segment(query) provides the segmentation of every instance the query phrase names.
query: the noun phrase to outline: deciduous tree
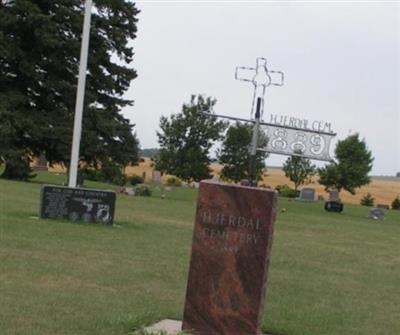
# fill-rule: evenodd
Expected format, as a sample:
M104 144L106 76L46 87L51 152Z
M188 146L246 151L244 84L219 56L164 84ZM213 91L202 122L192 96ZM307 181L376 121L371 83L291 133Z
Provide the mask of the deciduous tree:
M319 177L319 183L325 186L326 191L334 189L340 191L343 189L354 195L356 193L356 189L369 183L370 179L368 175L372 168L373 157L371 151L369 151L364 140L360 140L358 134L349 136L345 140L339 141L335 149L335 156L337 161L322 168L318 169Z
M160 118L160 129L157 133L160 149L155 161L155 167L159 170L176 176L187 181L199 181L210 177L210 170L209 166L211 159L209 156L210 150L214 142L221 139L223 131L227 126L223 121L219 121L214 117L210 117L201 112L210 113L211 108L215 105L216 100L210 97L192 95L189 103L183 105L180 113L174 114L168 118L164 116Z
M252 125L237 123L230 126L226 133L225 138L222 144L222 147L217 156L220 163L224 165L221 174L222 179L231 180L235 182L245 179L250 179L249 171L250 165L250 147L252 140ZM262 173L265 167L265 160L268 154L259 150L256 155L256 160L255 167L257 180L261 180ZM265 147L267 143L267 137L260 129L258 143L259 147Z
M316 167L312 164L310 160L302 157L293 155L287 159L283 165L283 171L285 172L285 176L289 178L294 184L296 192L298 189L298 187L310 181L312 176L316 174Z

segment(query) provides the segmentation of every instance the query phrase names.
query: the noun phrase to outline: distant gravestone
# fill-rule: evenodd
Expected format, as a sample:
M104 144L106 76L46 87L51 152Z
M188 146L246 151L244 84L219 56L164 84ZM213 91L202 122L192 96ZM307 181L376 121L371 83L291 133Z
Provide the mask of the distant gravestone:
M324 207L326 211L331 212L341 213L343 211L343 207L344 207L342 202L336 201L328 201L325 203L325 207Z
M76 188L48 185L43 185L41 192L40 218L51 219L65 219L75 221L81 220L87 222L92 222L108 224L113 224L114 218L115 204L116 196L114 192L110 191Z
M197 335L225 334L236 335L260 334L260 327L266 289L268 267L269 263L274 221L275 221L277 196L275 191L203 180L200 184L187 289L182 329Z
M383 220L385 217L385 211L383 209L379 208L373 208L369 210L368 218L378 220Z
M377 204L377 208L379 208L389 210L390 208L390 206L386 204Z
M44 155L42 155L38 157L35 163L35 165L34 169L40 171L48 171L47 161Z
M337 190L333 190L329 192L329 201L340 202L339 192Z
M300 192L300 194L298 200L305 201L315 201L315 189L311 188L303 188Z
M158 184L161 183L161 172L156 170L155 169L152 173L152 178L153 182Z
M135 191L133 187L126 187L125 189L125 193L130 196L134 196L135 195Z
M84 183L85 179L83 174L79 173L78 172L77 179L77 183L76 187L80 188L84 187Z

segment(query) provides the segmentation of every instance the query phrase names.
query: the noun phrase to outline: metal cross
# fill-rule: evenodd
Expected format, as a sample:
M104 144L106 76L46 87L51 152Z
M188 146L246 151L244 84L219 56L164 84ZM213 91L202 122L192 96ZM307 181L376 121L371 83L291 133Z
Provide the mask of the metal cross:
M277 71L269 71L267 67L267 60L264 58L256 58L256 68L248 67L237 67L235 73L235 79L243 81L251 82L254 86L253 100L252 102L251 117L255 117L257 104L260 100L260 118L262 118L264 110L264 99L266 88L271 85L278 86L283 86L284 82L284 76L283 72Z
M250 167L249 171L250 179L250 183L256 183L256 156L258 145L258 138L260 123L260 119L262 118L264 110L264 99L266 88L271 85L279 86L283 86L284 80L284 76L283 72L275 71L268 71L267 64L267 60L264 58L257 58L255 68L245 67L237 67L235 73L235 79L250 82L254 85L254 89L251 113L251 117L254 117L255 121L253 129L251 150L250 155ZM279 81L274 81L271 75L274 77L278 76Z

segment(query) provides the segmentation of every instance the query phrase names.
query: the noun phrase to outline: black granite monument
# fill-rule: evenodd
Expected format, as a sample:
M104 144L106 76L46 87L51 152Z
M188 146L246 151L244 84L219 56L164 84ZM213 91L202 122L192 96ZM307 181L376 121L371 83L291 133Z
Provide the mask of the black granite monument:
M80 221L91 222L106 224L113 224L114 218L116 194L111 191L80 188L74 188L50 185L43 185L41 193L40 218L57 219L65 219L75 221L82 220Z

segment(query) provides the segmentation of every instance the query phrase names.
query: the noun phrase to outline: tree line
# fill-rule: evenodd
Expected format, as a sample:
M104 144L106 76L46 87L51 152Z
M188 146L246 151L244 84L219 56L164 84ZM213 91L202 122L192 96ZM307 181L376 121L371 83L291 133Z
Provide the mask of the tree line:
M252 139L252 125L237 122L231 125L212 116L213 106L217 103L215 99L200 95L196 96L192 95L189 103L183 105L181 113L173 114L170 118L162 117L160 121L160 130L157 134L160 147L159 152L155 159L155 168L163 172L172 174L188 182L211 178L210 157L210 150L216 141L221 141L221 147L217 151L216 159L222 166L220 176L223 180L237 182L249 178L250 147ZM369 183L371 179L368 175L372 168L373 158L364 140L360 139L358 133L338 142L335 149L335 161L321 168L316 168L309 159L297 156L290 156L282 166L286 176L294 183L295 189L309 181L312 176L319 175L319 183L325 186L326 190L344 190L354 194L357 188ZM261 180L265 167L266 153L258 150L256 158L256 174L257 180ZM264 132L260 131L258 142L260 147L265 147L268 139Z

